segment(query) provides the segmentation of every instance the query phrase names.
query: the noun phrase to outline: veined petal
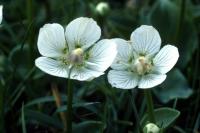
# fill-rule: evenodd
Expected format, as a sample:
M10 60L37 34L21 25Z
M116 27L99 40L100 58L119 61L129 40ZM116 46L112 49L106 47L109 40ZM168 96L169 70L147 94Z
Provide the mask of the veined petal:
M158 32L154 27L145 25L143 25L141 26L134 31L132 32L131 37L131 41L133 44L133 48L137 54L143 54L148 56L152 56L159 51L161 44L161 40L160 36Z
M101 30L99 26L97 24L92 18L81 17L74 20L67 25L65 34L68 45L70 51L76 48L76 47L80 47L84 49L86 49L92 45L100 38L101 34Z
M3 7L4 6L0 5L0 24L1 24L3 17Z
M111 66L113 69L120 70L124 70L128 68L128 62L132 57L132 45L125 40L118 38L113 39L111 40L114 41L117 45L117 55L114 61Z
M108 81L112 86L113 87L119 88L122 89L132 89L136 87L138 83L139 78L138 75L137 75L134 73L126 71L110 70L108 74Z
M114 41L108 39L104 39L100 41L91 48L88 52L89 52L89 56L87 61L88 63L87 62L87 67L93 70L102 72L106 70L113 62L117 54L117 47L115 43L114 42Z
M71 74L70 79L73 79L81 81L89 81L93 80L93 79L98 77L104 74L103 72L100 72L85 68L86 67L82 67L80 68L73 68Z
M47 57L40 57L35 60L35 65L40 69L46 73L51 75L59 77L68 78L68 73L69 69L68 69L69 67L61 62L62 61L58 61Z
M166 75L161 75L153 74L150 74L146 75L142 76L142 77L139 82L138 88L145 89L151 88L156 86L160 84L166 79Z
M172 69L172 68L176 63L179 57L179 53L177 48L175 46L169 45L167 45L163 47L158 54L157 54L153 60L154 67L154 71L158 72L159 73L164 74L168 72L168 71Z
M48 57L58 57L64 54L64 50L67 48L64 33L64 28L60 25L55 23L53 24L46 24L40 29L39 34L38 41L37 46L38 44L38 49L41 55Z

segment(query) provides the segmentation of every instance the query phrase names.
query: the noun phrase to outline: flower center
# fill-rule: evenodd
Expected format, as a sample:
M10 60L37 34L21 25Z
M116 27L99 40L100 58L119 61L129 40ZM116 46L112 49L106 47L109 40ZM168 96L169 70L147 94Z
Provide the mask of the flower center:
M83 61L83 50L80 48L76 48L78 49L73 50L69 56L69 59L72 64L81 64Z
M137 58L133 64L133 71L136 71L139 75L143 75L150 72L152 69L152 65L151 61L147 58L143 56L139 56L141 57Z

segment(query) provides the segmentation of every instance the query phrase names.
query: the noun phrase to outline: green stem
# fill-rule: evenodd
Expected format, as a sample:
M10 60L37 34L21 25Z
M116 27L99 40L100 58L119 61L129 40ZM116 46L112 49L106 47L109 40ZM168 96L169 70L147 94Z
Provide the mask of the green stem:
M0 88L0 133L4 133L4 90L3 86L0 86L1 87L3 88Z
M33 32L32 34L33 30L32 27L29 32L28 42L29 48L29 67L31 68L33 64ZM31 24L32 26L33 20L33 0L27 0L27 23L28 27L27 25L28 28Z
M71 72L73 68L73 67L69 69L68 80L67 96L67 119L66 117L67 121L67 132L65 133L72 133L72 108L73 94L73 87L71 86L71 82L70 78Z
M150 122L155 123L156 123L154 112L153 103L151 92L151 90L149 89L145 89L144 92L146 98L147 108L148 117Z
M177 97L174 101L173 108L175 109L177 105L178 98Z
M185 15L185 10L186 0L181 0L181 5L180 3L181 8L180 6L180 12L179 17L177 23L178 25L177 26L175 38L175 42L179 43L178 42L180 38L180 35L182 31L183 24Z
M133 108L134 116L136 117L136 121L137 127L136 128L138 129L136 129L138 133L140 133L142 130L140 123L140 121L137 109L135 102L135 100L132 93L132 90L129 90L129 95L131 103Z

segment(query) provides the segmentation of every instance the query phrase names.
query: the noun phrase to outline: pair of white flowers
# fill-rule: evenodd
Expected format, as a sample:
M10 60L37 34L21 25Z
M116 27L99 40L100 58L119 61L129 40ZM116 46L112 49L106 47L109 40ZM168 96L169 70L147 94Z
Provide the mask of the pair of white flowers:
M151 26L143 25L136 29L131 35L130 42L119 38L113 39L103 39L99 41L101 34L101 29L93 19L84 17L81 17L74 20L67 25L65 29L60 24L46 24L40 29L37 46L42 57L36 59L35 63L37 67L48 74L60 77L68 78L69 72L71 69L70 79L81 80L79 81L91 80L104 74L104 71L111 66L112 70L109 71L108 78L109 83L114 87L124 89L131 89L137 86L140 88L151 88L163 82L166 78L166 73L174 66L178 59L179 55L178 50L175 46L167 45L160 50L161 44L160 34Z

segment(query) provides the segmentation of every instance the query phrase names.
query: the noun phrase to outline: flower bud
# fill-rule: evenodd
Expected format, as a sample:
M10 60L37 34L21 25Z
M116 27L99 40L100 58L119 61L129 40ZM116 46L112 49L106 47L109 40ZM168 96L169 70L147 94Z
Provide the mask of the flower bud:
M156 124L152 123L148 123L143 129L143 133L159 133L160 131L160 129Z
M109 4L106 2L101 2L97 4L96 9L97 13L103 16L107 14L108 14L108 13L110 9Z

